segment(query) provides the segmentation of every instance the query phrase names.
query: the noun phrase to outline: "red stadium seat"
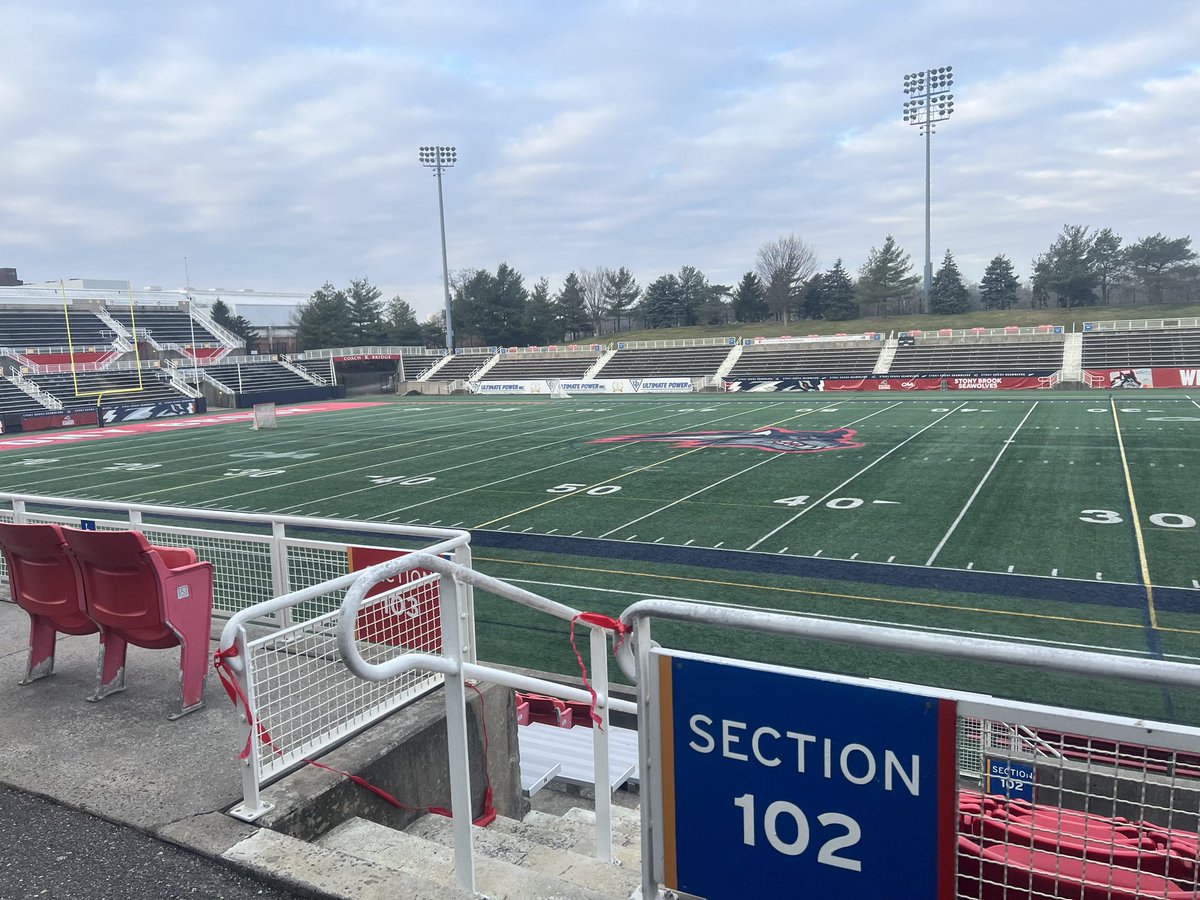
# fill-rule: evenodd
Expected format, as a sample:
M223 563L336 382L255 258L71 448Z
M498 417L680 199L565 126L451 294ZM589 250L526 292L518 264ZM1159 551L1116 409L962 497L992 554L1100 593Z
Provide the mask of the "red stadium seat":
M204 681L208 671L213 592L212 563L198 561L193 549L152 546L141 533L129 531L85 531L64 528L65 538L78 568L78 576L88 615L101 626L100 685L92 700L98 700L112 692L124 689L124 672L127 643L153 650L181 646L181 710L169 718L176 718L203 706Z
M528 705L528 721L551 725L556 727L569 728L573 726L573 712L562 699L535 694L527 694L518 692L516 696L518 705L524 703Z
M0 523L0 546L7 564L11 598L29 614L31 622L27 671L20 684L28 684L53 673L57 634L85 635L99 632L99 626L87 616L77 582L74 566L68 555L62 528L54 524L20 524Z

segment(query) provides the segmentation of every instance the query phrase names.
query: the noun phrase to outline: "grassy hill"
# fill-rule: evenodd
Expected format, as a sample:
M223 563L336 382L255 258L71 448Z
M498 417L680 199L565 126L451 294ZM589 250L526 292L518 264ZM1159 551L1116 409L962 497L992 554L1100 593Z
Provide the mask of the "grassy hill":
M710 337L803 336L811 334L861 333L878 331L887 334L911 329L934 330L941 328L956 328L1052 325L1063 325L1067 331L1082 330L1082 322L1200 317L1200 303L1182 306L1117 306L1064 309L1019 309L1003 311L975 311L955 316L921 315L859 318L845 321L800 320L789 323L770 322L635 330L603 335L602 340L644 341Z

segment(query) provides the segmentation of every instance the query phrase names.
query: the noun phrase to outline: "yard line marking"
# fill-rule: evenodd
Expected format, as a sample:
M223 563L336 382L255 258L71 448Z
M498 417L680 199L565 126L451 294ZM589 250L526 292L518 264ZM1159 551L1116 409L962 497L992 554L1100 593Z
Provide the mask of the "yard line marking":
M570 536L577 536L582 533L582 531L578 531L574 533ZM505 526L503 527L507 527L509 526ZM500 529L503 530L503 529L504 528Z
M969 562L968 561L967 567L966 565L967 570L973 570L974 562L973 561Z
M717 549L721 547L724 543L725 542L721 541L714 545L713 544L713 549Z
M1200 589L1200 580L1194 579L1193 578L1192 583L1194 588L1199 589Z
M1122 465L1122 469L1126 487L1139 557L1140 569L1146 593L1150 627L1157 630L1157 617L1153 594L1153 587L1151 582L1147 555L1125 449L1114 399L1110 397L1110 404ZM1097 573L1098 581L1101 573Z
M823 552L823 550L817 550L816 552L812 554L814 558L817 557L821 556Z
M694 539L689 539L689 540L685 542L683 546L687 546L691 545L694 541Z
M784 553L789 549L786 546L784 547L778 551L776 552L779 553ZM1200 586L1199 584L1198 586Z
M557 527L549 530L544 534L548 535L552 534L558 531Z
M1002 457L1009 447L1013 444L1016 435L1041 401L1035 401L1016 427L1008 439L1003 442L1000 450L966 502L946 533L939 542L926 562L926 566L932 565L963 519Z
M860 553L856 552L849 557L850 561L855 559L860 555L858 554Z
M709 448L703 446L690 449L666 458L602 480L586 486L575 492L561 494L524 508L482 522L473 527L483 528L512 517L524 514L575 495L580 492L584 493L595 488L608 485L620 480L664 465ZM777 427L796 418L802 418L808 413L790 416L769 425L763 426L763 428ZM637 444L617 444L616 447L637 447ZM731 418L739 414L735 412L714 421L720 421L724 418Z
M1007 573L1012 573L1014 570L1015 566L1011 564L1007 567Z
M909 442L944 420L967 404L963 401L958 407L945 413L925 427L914 433L884 453L817 500L810 506L806 507L750 545L744 549L752 550L760 544L780 531L789 526L810 510L818 507L855 479L869 470Z
M656 539L653 543L658 543L660 542L664 539L661 535L660 537Z
M1102 580L1102 572L1096 572L1095 579L1098 581Z
M888 557L887 562L887 563L891 563L894 561L895 557L896 556L892 555Z
M1058 568L1057 567L1053 568L1052 567L1051 576L1053 577L1057 577L1058 573Z

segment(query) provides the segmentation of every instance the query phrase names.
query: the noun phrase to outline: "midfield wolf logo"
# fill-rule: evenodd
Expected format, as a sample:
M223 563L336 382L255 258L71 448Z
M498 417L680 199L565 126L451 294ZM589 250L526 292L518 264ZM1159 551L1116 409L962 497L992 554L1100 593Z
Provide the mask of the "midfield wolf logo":
M863 447L862 443L853 441L856 431L844 428L827 431L796 431L780 428L771 427L752 431L726 431L635 434L604 438L590 441L596 443L667 442L681 448L720 447L749 448L778 453L806 453Z

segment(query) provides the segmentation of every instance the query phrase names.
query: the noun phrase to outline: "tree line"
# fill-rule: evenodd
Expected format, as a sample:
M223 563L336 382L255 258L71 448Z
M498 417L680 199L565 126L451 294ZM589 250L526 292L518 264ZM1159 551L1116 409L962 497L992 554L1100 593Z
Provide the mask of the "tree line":
M629 329L816 319L843 321L861 317L919 314L956 315L974 308L995 309L1092 306L1120 301L1134 303L1190 302L1200 295L1200 270L1189 238L1147 237L1127 245L1109 228L1093 232L1088 226L1066 225L1048 249L1034 258L1028 285L1023 285L1010 258L1000 253L989 262L978 284L967 283L948 249L932 279L927 306L911 256L888 234L853 276L839 259L828 270L818 271L817 252L798 236L788 235L762 245L752 268L734 285L714 283L697 267L687 265L642 287L626 267L583 269L570 273L555 293L544 276L528 287L522 274L504 262L494 271L466 268L453 276L451 310L457 345L539 345L580 340ZM326 283L300 309L295 320L301 348L403 344L444 346L445 318L441 311L420 324L411 306L398 296L384 303L380 291L363 278L343 290Z

